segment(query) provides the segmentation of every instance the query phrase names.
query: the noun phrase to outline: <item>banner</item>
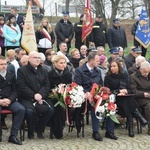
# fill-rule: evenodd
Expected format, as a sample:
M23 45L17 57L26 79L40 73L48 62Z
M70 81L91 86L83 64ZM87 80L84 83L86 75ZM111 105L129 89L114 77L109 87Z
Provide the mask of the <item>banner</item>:
M141 12L139 21L135 36L135 39L145 48L147 48L150 44L150 32L149 19L147 15L146 9L144 5L143 4L142 10Z
M82 31L82 42L84 42L84 41L89 34L90 34L92 30L93 24L91 13L90 4L90 0L85 0L84 16L83 18Z
M21 42L21 46L29 53L32 51L37 51L37 45L35 35L33 20L31 7L30 4L29 4L26 16L25 23L24 22L22 37Z

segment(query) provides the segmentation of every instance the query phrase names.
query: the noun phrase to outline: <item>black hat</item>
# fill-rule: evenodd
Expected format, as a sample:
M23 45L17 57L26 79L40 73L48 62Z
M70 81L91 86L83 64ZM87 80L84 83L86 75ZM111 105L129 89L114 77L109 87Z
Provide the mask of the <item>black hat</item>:
M15 15L11 14L8 16L8 20L11 20L12 18L16 18Z
M69 14L69 12L68 11L64 11L61 13L65 16L68 16Z
M99 13L98 15L97 13L96 18L102 18L102 17Z
M119 54L119 47L114 47L110 49L109 52L112 54Z
M113 23L120 23L120 20L117 18L113 20Z

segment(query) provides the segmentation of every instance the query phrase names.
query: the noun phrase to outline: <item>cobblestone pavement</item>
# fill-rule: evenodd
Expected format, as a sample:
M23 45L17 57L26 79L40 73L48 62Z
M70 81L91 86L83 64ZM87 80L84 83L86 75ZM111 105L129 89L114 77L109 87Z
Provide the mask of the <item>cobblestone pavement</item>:
M100 132L103 138L103 142L96 141L92 139L92 135L91 124L85 126L85 138L81 137L81 135L78 139L76 136L76 132L75 128L72 132L68 132L68 127L66 126L64 130L64 135L63 139L59 140L54 138L55 139L49 139L49 127L46 127L46 130L44 134L46 138L42 140L38 139L37 139L36 135L34 140L31 140L27 139L27 131L25 140L21 146L19 145L12 144L7 142L9 134L10 129L10 125L8 121L7 123L9 128L7 131L3 130L3 139L1 143L0 141L0 150L126 150L149 150L150 148L150 136L147 135L147 127L143 128L142 133L143 134L137 134L137 131L135 127L134 131L135 129L135 136L134 138L128 137L128 133L126 129L122 128L115 129L115 134L120 138L116 141L112 140L104 137L105 132L104 130Z

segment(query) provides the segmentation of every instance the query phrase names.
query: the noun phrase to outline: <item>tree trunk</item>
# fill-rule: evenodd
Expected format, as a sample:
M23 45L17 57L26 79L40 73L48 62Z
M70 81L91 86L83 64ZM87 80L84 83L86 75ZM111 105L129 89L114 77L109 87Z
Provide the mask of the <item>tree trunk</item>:
M69 11L69 8L70 0L66 0L66 11L70 12Z

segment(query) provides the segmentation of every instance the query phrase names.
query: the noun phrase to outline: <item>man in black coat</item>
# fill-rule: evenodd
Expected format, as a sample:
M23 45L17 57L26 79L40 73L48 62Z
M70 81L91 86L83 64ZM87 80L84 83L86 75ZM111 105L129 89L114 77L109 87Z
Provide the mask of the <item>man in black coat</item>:
M123 49L127 47L127 41L125 31L120 25L120 23L119 19L114 19L113 21L113 25L112 27L108 29L107 40L110 50L112 47L117 47L121 46Z
M74 33L73 24L68 20L69 12L65 11L63 13L63 18L58 22L57 23L55 28L55 32L57 37L57 49L59 52L59 44L62 42L66 42L67 44L68 49L67 52L69 52L69 48L71 47L71 41L74 35Z
M91 36L90 42L93 42L94 43L96 48L99 46L101 46L105 47L106 39L107 35L106 37L106 28L102 21L102 16L98 14L96 17L95 22L93 25L93 27L92 32L90 38Z
M40 139L44 138L43 133L44 130L49 120L52 116L54 112L53 107L49 107L49 105L44 106L45 102L44 101L45 99L46 103L51 105L50 101L47 98L49 91L50 84L49 82L47 69L46 71L40 64L40 55L38 52L32 51L34 52L30 52L29 57L29 62L26 66L19 68L17 78L17 83L19 91L19 100L21 104L25 107L26 111L26 118L28 126L28 137L29 139L33 139L34 137L34 128L36 117L37 119L38 117L36 126L37 134L38 138ZM39 108L36 107L35 104L39 104Z
M83 64L83 66L79 67L75 70L74 80L77 84L82 86L84 89L85 94L85 98L89 99L89 93L91 90L93 83L97 83L98 85L102 85L102 79L100 70L97 68L99 64L99 57L97 53L95 52L90 52L88 56L88 59L87 63ZM103 140L99 133L99 121L96 117L93 106L91 106L91 113L92 123L93 135L94 140L101 141ZM114 134L114 122L108 117L107 116L106 123L106 132L105 137L106 137L117 140L118 139Z
M11 14L15 15L17 24L18 24L22 33L23 30L24 20L22 15L19 15L18 12L17 8L13 7L11 10Z
M86 43L82 42L82 26L84 14L83 13L80 17L80 21L74 24L74 28L75 38L75 49L76 47L79 51L82 45L87 45L85 46L89 47L89 36L87 36L86 41Z
M22 122L24 118L25 110L24 108L17 100L18 95L17 90L16 83L15 74L7 69L7 62L5 57L1 56L0 57L0 113L2 109L8 109L12 111L14 116L14 118L12 124L11 130L8 142L14 143L15 144L22 145L22 142L18 140L17 135L20 128ZM2 134L1 125L0 128L0 143L2 140ZM1 118L0 120L0 126L1 124Z

